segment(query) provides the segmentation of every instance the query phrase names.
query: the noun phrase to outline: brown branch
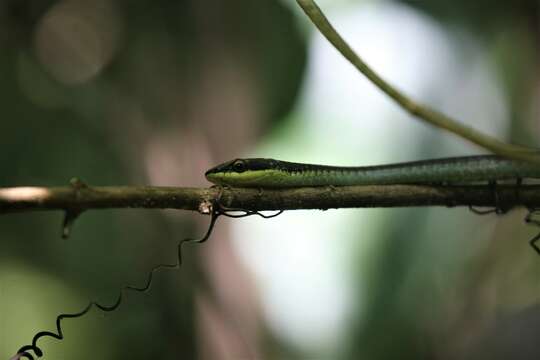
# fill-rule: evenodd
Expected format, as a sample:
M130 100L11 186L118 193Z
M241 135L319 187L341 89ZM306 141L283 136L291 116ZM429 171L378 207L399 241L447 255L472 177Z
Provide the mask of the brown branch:
M251 210L284 210L307 209L429 206L477 206L496 207L507 209L518 206L540 207L540 185L498 185L494 188L486 185L448 186L406 185L382 185L331 187L312 187L285 189L241 189L195 188L116 186L93 187L72 183L71 187L26 187L0 188L0 214L25 211L46 210L63 210L76 217L80 212L91 209L120 208L149 208L190 210L208 213L207 206L222 191L220 203L227 207Z

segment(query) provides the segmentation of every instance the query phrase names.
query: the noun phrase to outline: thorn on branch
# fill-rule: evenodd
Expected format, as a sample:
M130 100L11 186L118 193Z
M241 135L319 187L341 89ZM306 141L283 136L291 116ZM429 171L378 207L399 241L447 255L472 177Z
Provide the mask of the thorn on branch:
M69 182L71 186L76 192L76 196L78 196L80 190L84 188L88 188L88 185L85 183L80 179L76 177L73 177Z
M65 213L63 222L62 227L62 238L65 239L69 238L74 222L84 210L80 209L76 209L68 208L70 209L65 209ZM88 185L78 178L74 177L69 182L74 191L75 198L79 198L80 194L80 190L88 188Z
M66 209L62 227L62 238L65 239L69 238L74 222L83 211L82 210L78 210Z

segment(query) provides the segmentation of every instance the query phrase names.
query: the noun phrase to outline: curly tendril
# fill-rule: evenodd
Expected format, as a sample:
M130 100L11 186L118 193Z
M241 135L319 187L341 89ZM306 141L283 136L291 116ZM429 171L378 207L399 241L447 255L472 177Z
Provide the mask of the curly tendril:
M534 216L540 214L540 209L536 208L529 208L527 214L524 219L525 223L540 227L540 220L534 218ZM529 240L529 243L532 248L540 255L540 248L537 244L538 240L540 240L540 231L538 234Z
M150 270L145 284L140 287L129 285L124 286L120 291L116 301L111 305L103 305L94 301L90 301L84 309L76 313L64 313L57 316L56 321L56 332L46 331L41 331L35 334L30 344L22 346L10 360L16 360L23 359L34 360L34 356L30 353L32 352L38 357L43 356L43 352L38 345L39 340L45 337L51 337L58 340L63 340L64 336L62 329L62 320L82 317L95 307L104 312L111 312L115 310L119 307L126 292L129 291L146 292L150 290L153 280L154 273L163 269L179 269L182 264L182 247L185 243L190 242L199 244L208 240L214 228L216 222L220 215L232 218L239 218L256 215L266 218L271 218L277 216L283 212L283 209L274 214L266 215L256 211L241 209L226 208L220 204L218 199L212 206L211 219L206 232L203 237L197 239L187 238L180 241L177 246L177 261L173 264L160 264L154 267Z

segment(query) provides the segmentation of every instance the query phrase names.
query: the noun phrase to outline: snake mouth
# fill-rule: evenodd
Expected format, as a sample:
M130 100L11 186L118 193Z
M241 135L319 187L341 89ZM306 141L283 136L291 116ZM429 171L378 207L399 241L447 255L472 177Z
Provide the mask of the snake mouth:
M236 161L237 160L231 160L211 168L205 172L205 175L208 179L208 175L220 173L227 171L230 167L230 165Z
M267 179L272 179L272 172L267 170L264 171L260 170L258 171L251 171L242 173L228 172L223 172L219 171L215 172L207 172L206 176L207 180L217 185L228 185L234 187L257 187L272 186L272 182Z

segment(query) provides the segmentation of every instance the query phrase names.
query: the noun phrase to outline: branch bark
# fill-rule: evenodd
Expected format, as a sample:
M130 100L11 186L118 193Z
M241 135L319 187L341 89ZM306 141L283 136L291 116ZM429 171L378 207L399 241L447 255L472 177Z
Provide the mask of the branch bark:
M207 208L222 190L220 202L223 206L257 211L274 210L392 207L429 206L464 206L493 207L508 209L518 206L524 206L529 208L540 207L540 185L498 185L494 188L486 185L448 186L406 185L382 185L331 187L313 187L265 190L241 188L228 189L210 188L194 188L118 186L91 187L85 185L81 186L51 187L26 187L0 188L0 214L26 211L47 210L64 210L75 214L92 209L121 208L175 209L198 211L207 214Z

